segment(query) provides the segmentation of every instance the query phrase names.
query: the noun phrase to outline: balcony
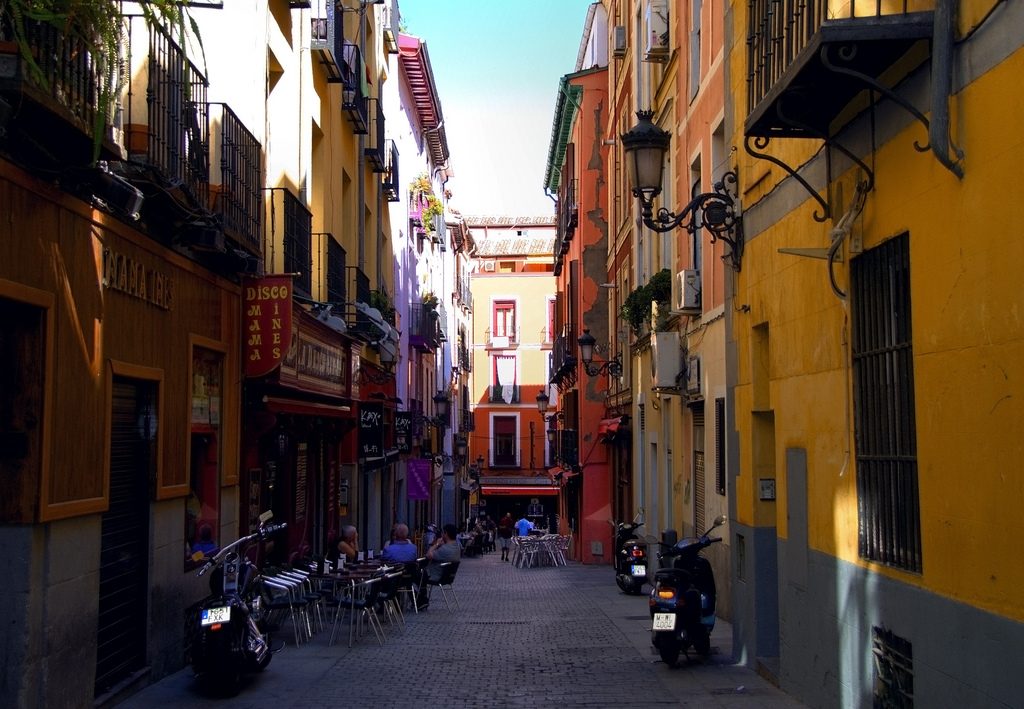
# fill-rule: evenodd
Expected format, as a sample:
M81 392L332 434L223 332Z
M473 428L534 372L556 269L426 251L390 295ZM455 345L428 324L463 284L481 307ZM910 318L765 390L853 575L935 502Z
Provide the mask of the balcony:
M399 154L397 145L393 139L386 139L384 148L385 160L382 181L382 188L386 199L390 202L396 202L401 201L401 189L399 185Z
M758 138L795 137L825 139L836 134L836 122L855 98L869 88L885 93L929 57L928 42L933 34L933 0L902 0L895 2L869 0L750 0L747 32L748 90L748 114L744 126L745 136ZM918 42L922 51L910 52Z
M428 306L420 302L410 303L409 318L409 345L422 352L434 352L441 344L440 315L436 306Z
M520 329L518 326L513 328L505 328L493 335L490 328L484 330L485 338L487 349L504 349L518 347L520 343Z
M460 426L459 430L466 432L471 432L475 430L475 418L473 412L463 409L457 414L459 417Z
M342 108L355 134L367 134L369 125L368 86L363 60L359 48L350 42L343 42L342 52L341 75L340 79L342 86Z
M311 48L314 58L318 60L323 67L329 83L338 83L342 81L342 59L344 50L343 13L338 11L336 0L316 0L311 8Z
M551 375L550 382L560 387L572 385L576 379L576 367L577 361L575 355L577 351L576 336L559 335L554 338L549 361Z
M152 173L157 180L174 191L174 200L187 209L197 207L205 209L209 203L209 160L210 154L207 79L187 57L183 51L162 28L151 26L146 30L140 18L133 18L129 40L129 55L143 66L132 66L132 77L145 76L144 80L133 80L128 85L125 116L125 139L129 161ZM148 53L140 57L131 48L136 36L148 33Z
M387 144L385 138L385 117L382 105L377 97L368 99L370 121L368 129L368 135L367 144L364 148L364 154L374 173L386 173L386 160L388 156L386 150Z
M398 38L400 31L400 14L398 4L398 0L384 0L383 9L382 23L384 47L388 54L395 54L399 53Z
M268 241L271 245L270 260L273 264L273 253L280 247L283 251L283 272L295 274L293 278L294 290L296 294L307 298L311 297L312 275L312 214L295 194L286 188L272 188L271 193L271 219L267 221ZM281 235L280 246L275 241L277 233Z
M211 161L212 173L210 189L212 211L219 216L226 236L240 248L258 258L262 256L262 211L263 159L262 146L226 104L219 103L209 105L211 144L214 150Z
M6 127L8 149L16 160L48 170L72 166L84 166L93 163L93 134L97 128L102 130L100 159L121 159L120 147L110 126L114 121L114 102L108 90L109 68L122 62L122 56L109 57L91 48L81 39L65 34L50 24L24 20L25 47L37 63L35 70L23 57L12 26L6 23L4 14L0 19L0 99L4 101L3 112L12 114ZM46 145L46 150L37 149L37 145Z
M492 404L519 404L521 400L520 396L522 388L518 385L506 385L494 384L489 386L489 393L488 402Z

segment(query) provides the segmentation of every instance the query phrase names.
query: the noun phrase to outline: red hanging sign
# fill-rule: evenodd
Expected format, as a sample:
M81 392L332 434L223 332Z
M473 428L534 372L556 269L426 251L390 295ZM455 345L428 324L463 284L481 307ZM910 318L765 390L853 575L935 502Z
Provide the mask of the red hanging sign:
M244 348L245 376L250 378L265 376L280 365L288 351L292 332L292 275L276 275L255 279L244 279L244 326L245 344Z

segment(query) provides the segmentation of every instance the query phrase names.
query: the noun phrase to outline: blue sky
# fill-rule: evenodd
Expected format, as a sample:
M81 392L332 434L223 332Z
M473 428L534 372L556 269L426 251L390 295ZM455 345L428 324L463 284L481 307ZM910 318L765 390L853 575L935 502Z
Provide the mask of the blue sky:
M455 177L447 184L454 194L450 205L464 214L523 216L551 216L555 205L542 191L559 78L574 71L589 0L398 0L404 31L426 41L441 103Z

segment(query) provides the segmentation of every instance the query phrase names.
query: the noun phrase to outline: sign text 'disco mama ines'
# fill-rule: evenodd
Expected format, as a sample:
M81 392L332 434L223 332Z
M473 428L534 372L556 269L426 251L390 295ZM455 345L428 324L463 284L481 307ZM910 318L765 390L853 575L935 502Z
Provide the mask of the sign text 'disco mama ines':
M285 357L290 343L292 324L292 279L290 275L277 275L254 279L246 279L244 287L245 373L246 377L261 377L273 371Z

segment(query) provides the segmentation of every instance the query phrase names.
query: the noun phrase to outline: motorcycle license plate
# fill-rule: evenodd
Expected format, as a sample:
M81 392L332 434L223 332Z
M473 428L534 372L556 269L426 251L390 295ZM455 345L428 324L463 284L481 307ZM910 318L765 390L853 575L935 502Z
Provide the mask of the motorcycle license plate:
M203 610L201 614L201 625L204 626L220 623L228 622L230 619L230 607L217 607Z
M672 613L654 613L652 630L657 631L664 630L671 631L675 630L676 619L676 615Z
M631 572L633 576L647 576L647 570L646 565L642 564L633 564Z

